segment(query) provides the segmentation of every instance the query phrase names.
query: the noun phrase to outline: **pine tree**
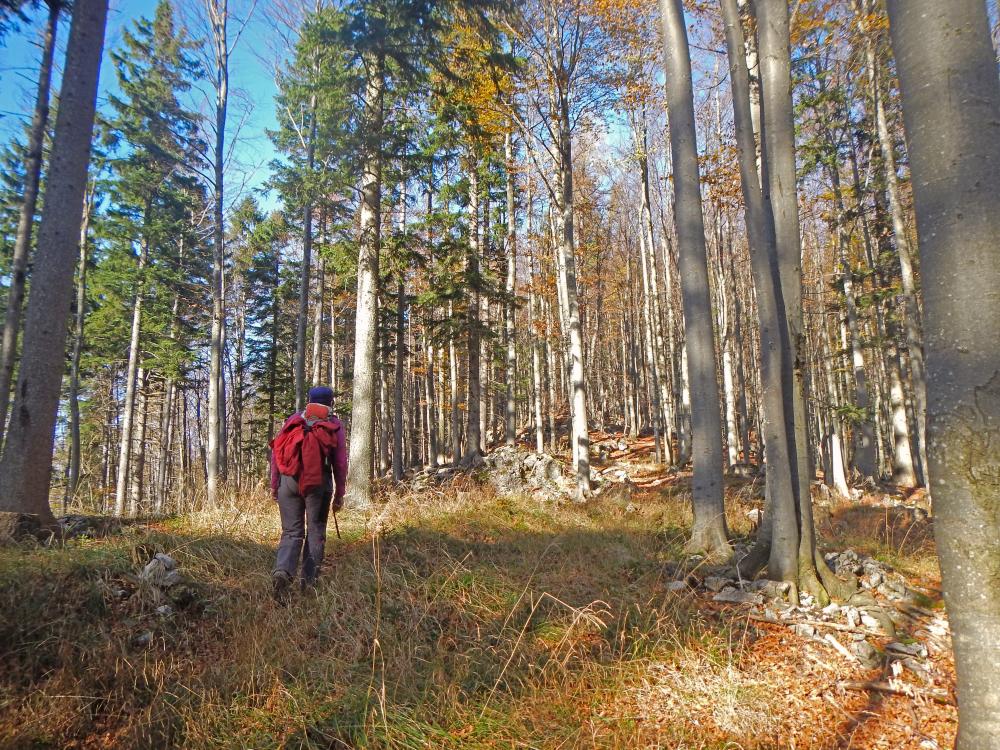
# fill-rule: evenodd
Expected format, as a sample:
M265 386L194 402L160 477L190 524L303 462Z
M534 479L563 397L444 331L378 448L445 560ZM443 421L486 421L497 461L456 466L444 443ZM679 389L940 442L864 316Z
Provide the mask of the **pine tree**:
M156 287L154 279L160 267L179 254L177 244L190 218L184 206L195 189L196 180L191 170L197 164L202 145L198 137L198 116L182 107L180 98L200 71L190 54L192 43L175 26L170 4L164 0L158 4L153 20L139 19L132 30L125 30L123 49L112 54L121 94L109 97L115 114L111 121L110 146L122 155L114 162L113 207L116 234L121 251L136 258L131 315L132 321L125 372L123 416L115 499L115 514L123 514L131 467L138 374L148 353L139 348L150 340L143 337L144 305ZM145 450L140 441L136 450Z

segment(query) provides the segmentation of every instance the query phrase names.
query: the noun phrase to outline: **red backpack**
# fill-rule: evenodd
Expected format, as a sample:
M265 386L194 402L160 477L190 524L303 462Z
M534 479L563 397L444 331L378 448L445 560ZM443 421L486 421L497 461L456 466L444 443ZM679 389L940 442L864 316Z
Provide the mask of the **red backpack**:
M280 433L270 442L276 467L281 474L296 478L300 494L307 495L314 490L324 486L324 467L339 443L340 423L332 420L332 410L325 405L310 403L301 414L297 413L288 418Z

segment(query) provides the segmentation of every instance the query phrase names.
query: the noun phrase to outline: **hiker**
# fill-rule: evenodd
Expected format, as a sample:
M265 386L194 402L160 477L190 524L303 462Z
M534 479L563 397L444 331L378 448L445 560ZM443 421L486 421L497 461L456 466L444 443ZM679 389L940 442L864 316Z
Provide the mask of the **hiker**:
M292 582L297 576L301 557L301 583L303 590L315 582L323 558L329 511L337 512L342 508L347 476L347 447L342 423L334 414L332 409L333 391L326 386L310 388L306 409L290 416L271 443L270 475L272 494L279 507L282 529L272 580L274 596L280 603L286 600Z

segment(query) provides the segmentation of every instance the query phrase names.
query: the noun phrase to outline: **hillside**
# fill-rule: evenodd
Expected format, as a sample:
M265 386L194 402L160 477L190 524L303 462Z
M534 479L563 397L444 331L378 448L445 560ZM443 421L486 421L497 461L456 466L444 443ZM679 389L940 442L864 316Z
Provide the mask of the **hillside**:
M394 494L372 512L341 512L339 541L331 528L325 572L319 587L281 608L270 599L269 574L278 533L276 510L265 497L232 498L217 510L133 523L94 539L84 535L52 547L0 549L0 747L13 748L181 747L192 748L573 748L946 748L953 743L956 723L951 656L939 599L936 561L926 518L870 495L858 503L819 507L818 526L824 550L852 550L889 576L903 574L911 597L891 608L898 632L891 638L862 621L853 629L819 610L784 612L779 606L716 602L713 588L733 592L682 555L690 521L689 477L653 473L651 466L634 459L625 468L634 484L630 491L608 491L587 504L546 501L529 495L505 496L466 474L427 489ZM760 505L761 483L733 479L727 489L730 528L748 533L748 512ZM179 580L170 585L141 573L158 551L175 562ZM856 659L855 632L876 652L868 670Z

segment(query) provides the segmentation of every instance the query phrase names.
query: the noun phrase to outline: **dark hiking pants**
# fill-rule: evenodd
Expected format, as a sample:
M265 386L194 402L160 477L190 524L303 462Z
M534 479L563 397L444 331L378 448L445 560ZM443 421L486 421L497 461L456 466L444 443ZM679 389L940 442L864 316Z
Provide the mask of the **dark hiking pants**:
M284 571L294 578L298 572L300 557L302 564L302 578L308 583L315 582L324 554L328 518L331 502L331 491L322 487L304 497L300 494L297 479L281 474L277 495L282 531L277 553L275 571Z

